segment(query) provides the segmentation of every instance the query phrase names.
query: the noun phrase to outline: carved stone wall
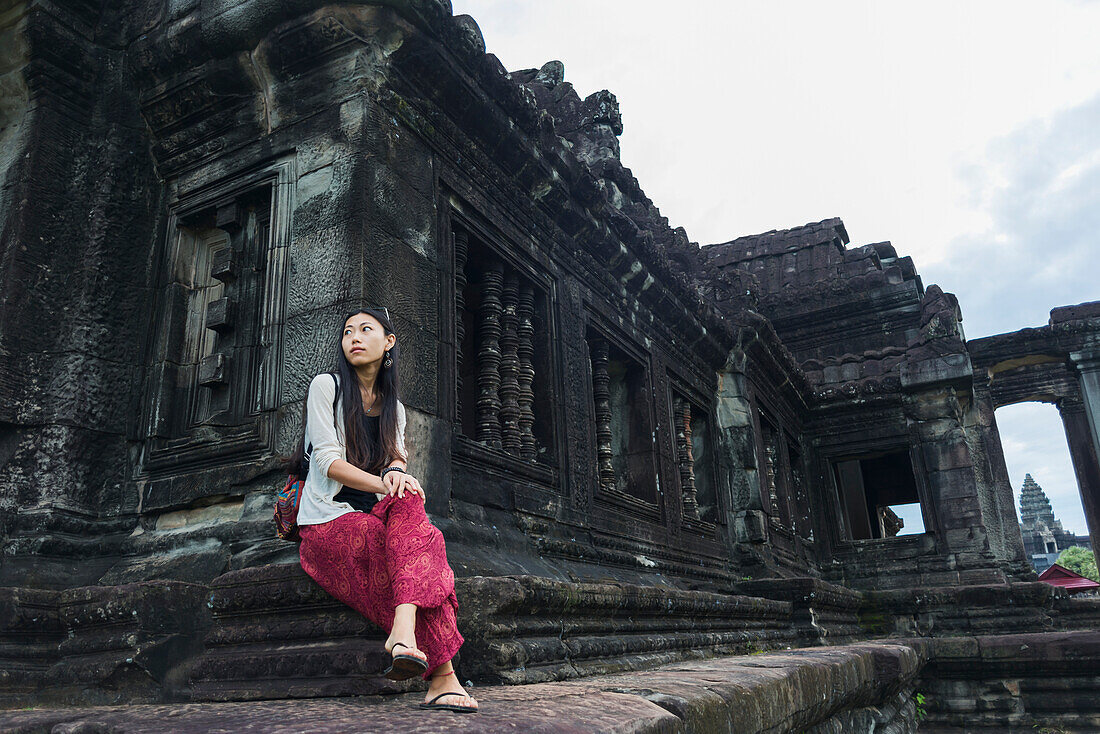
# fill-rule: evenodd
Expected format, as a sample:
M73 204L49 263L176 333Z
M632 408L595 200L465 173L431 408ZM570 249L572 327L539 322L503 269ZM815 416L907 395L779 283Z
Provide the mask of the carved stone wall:
M169 674L171 657L203 651L190 681L214 694L258 670L279 696L361 692L358 670L373 661L352 650L359 628L298 581L262 581L297 559L295 546L273 538L270 515L287 456L301 436L302 403L311 377L332 367L344 313L365 305L386 305L395 319L412 470L428 490L428 511L447 536L449 557L469 591L507 591L523 603L483 610L481 674L518 682L517 660L539 679L746 646L855 636L853 592L833 591L827 580L866 590L992 584L1026 576L992 409L1007 396L1057 393L1083 487L1096 475L1100 334L1096 304L1054 310L1049 327L984 345L964 341L956 298L921 282L911 261L883 242L853 248L838 218L701 248L668 222L618 157L622 121L614 95L605 89L581 100L558 62L509 73L487 49L475 22L436 0L326 4L256 0L106 3L65 1L15 6L0 18L2 109L0 113L0 244L6 291L0 309L0 577L16 643L1 652L36 685L55 672L102 693L120 675L136 699L183 684ZM332 679L317 685L280 673L279 644L309 647L307 672L332 668ZM247 614L293 607L297 601L319 608L272 634L240 621ZM897 537L890 505L919 503L926 532ZM885 498L859 484L886 460L904 493ZM173 630L159 626L156 593L189 613ZM338 639L329 651L312 642L329 633ZM255 643L255 660L236 652Z

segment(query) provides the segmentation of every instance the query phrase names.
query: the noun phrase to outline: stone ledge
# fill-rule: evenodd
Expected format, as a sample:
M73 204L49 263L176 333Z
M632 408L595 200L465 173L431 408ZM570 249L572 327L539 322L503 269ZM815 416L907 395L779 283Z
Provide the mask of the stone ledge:
M466 640L458 660L462 674L483 682L520 684L560 680L666 664L676 660L755 651L797 645L800 636L791 621L792 603L751 597L613 583L573 583L529 576L458 578L459 626ZM233 571L211 582L210 605L214 619L201 656L189 664L187 685L174 693L180 699L220 701L364 694L394 691L394 687L376 675L384 666L381 632L320 589L296 564Z
M1025 634L938 638L933 639L932 657L936 674L952 677L973 675L978 668L986 675L1025 676L1100 676L1100 631L1068 631Z
M927 657L924 644L914 646L872 643L842 647L801 649L780 653L722 658L663 666L654 670L601 676L575 681L512 686L479 687L473 690L483 710L474 716L416 710L421 694L348 698L33 710L0 714L0 730L21 734L56 731L162 732L253 731L279 732L364 730L368 720L370 729L391 732L662 732L813 732L868 730L877 725L902 734L915 731L912 687Z
M867 635L906 637L914 636L983 635L1002 633L1033 633L1062 628L1069 629L1095 627L1100 623L1100 606L1081 599L1079 604L1067 598L1066 591L1041 582L1015 582L1017 583L864 592L861 622Z
M792 621L797 625L801 636L800 644L813 644L817 642L832 644L849 642L863 636L858 613L864 600L861 592L811 577L767 579L736 583L734 592L749 596L790 602L792 606Z
M992 732L1034 730L1074 734L1100 731L1100 630L940 638L933 640L930 661L921 675L920 687L924 695L929 716L921 731L946 732Z
M154 581L123 585L79 587L62 591L9 588L0 590L0 611L5 619L0 625L0 665L12 674L0 674L0 705L22 705L29 701L78 701L91 704L163 701L163 689L175 665L201 650L200 637L209 623L205 586L174 581Z

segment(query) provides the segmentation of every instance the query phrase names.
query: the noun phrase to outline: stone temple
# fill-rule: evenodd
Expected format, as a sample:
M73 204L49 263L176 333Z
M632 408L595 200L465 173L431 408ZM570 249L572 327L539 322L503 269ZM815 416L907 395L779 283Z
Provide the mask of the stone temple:
M1030 474L1026 474L1020 495L1020 519L1021 533L1026 553L1036 571L1040 574L1056 562L1061 551L1076 546L1091 548L1090 539L1086 537L1080 537L1071 532L1064 530L1061 521L1057 520L1047 495Z
M1048 725L1069 732L1100 728L1100 600L1075 599L1036 581L1023 542L993 411L1016 401L1051 402L1061 413L1095 549L1100 531L1100 302L1053 308L1048 325L967 341L958 300L920 277L912 260L886 242L853 245L838 218L701 247L665 218L618 156L623 121L610 91L579 98L558 62L510 72L486 48L477 24L441 0L129 0L30 0L0 5L0 700L5 728L49 731L61 705L194 703L198 708L387 692L379 631L320 591L296 566L296 546L275 538L271 516L310 377L329 368L343 311L359 305L385 304L396 317L413 463L459 579L462 671L481 685L582 686L597 717L630 700L662 722L629 731L914 731L990 731ZM558 723L571 714L562 692Z

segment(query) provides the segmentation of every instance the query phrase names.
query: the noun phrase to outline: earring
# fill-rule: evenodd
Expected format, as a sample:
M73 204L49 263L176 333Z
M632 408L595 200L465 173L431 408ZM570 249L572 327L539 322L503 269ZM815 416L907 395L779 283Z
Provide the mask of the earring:
M384 367L388 368L392 366L393 361L388 350L387 349L385 359L383 363Z

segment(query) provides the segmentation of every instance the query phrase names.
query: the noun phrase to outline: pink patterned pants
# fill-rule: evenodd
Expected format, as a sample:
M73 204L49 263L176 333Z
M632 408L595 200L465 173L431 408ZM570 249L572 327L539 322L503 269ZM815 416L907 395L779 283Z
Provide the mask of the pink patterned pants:
M427 519L422 498L407 493L403 499L387 495L367 513L354 510L324 524L300 526L300 560L302 568L325 590L389 632L392 628L396 605L411 603L418 607L415 632L417 647L428 656L428 669L425 678L438 666L452 659L464 641L456 624L457 600L454 587L454 574L447 561L443 534Z

